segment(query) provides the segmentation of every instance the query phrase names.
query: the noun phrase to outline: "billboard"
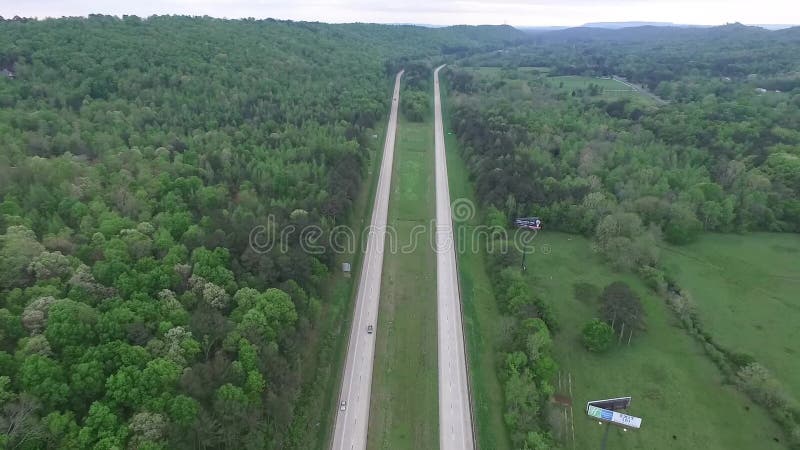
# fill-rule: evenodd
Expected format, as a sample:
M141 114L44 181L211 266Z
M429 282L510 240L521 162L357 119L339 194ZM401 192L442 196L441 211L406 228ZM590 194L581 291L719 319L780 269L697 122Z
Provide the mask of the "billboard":
M602 421L622 426L626 428L633 428L637 429L641 427L642 418L640 418L605 409L599 408L595 406L589 405L586 413L591 417L593 417Z
M600 400L591 401L587 402L587 413L589 406L594 406L600 408L614 411L623 409L627 409L630 405L632 397L623 397Z

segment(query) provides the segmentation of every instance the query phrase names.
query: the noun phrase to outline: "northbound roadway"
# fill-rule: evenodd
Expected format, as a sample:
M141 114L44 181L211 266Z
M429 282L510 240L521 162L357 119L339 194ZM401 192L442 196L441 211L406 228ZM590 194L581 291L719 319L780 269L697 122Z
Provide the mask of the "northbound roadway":
M340 402L346 402L344 410L338 409L332 444L334 450L360 450L366 447L375 342L375 333L367 333L367 327L376 325L379 304L389 197L390 191L399 98L400 81L404 71L400 71L396 77L376 194L358 288L343 377L340 392Z
M466 450L475 448L473 433L462 320L460 292L456 261L449 189L446 162L439 82L439 72L443 66L439 66L434 73L435 154L436 220L437 291L439 407L440 450Z

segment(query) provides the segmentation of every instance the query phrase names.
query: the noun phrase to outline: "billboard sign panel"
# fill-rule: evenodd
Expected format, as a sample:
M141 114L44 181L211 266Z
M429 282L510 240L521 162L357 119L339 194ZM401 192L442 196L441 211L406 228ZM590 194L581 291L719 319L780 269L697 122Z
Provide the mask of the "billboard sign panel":
M622 397L618 398L614 398L587 402L587 413L589 406L594 406L600 408L614 411L623 409L627 409L630 405L631 401L631 397Z
M641 427L642 418L632 416L614 411L604 409L589 405L587 411L588 415L602 421L608 422L628 428L633 428L637 429Z

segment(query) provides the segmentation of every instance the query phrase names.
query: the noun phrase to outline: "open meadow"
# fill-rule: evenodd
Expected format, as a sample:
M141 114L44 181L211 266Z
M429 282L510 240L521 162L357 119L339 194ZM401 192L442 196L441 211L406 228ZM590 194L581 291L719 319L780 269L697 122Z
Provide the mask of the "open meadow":
M678 284L690 293L704 329L722 346L733 351L747 353L769 369L796 398L800 397L800 276L800 236L795 234L753 233L748 235L714 234L703 235L696 243L680 247L665 247L662 258L670 274L676 278Z
M603 428L585 415L586 401L621 396L633 396L632 405L628 413L643 418L642 429L626 432L613 428L609 437L608 449L664 449L687 448L718 449L746 448L771 449L784 448L780 429L770 420L764 411L731 386L723 385L720 373L701 348L678 324L661 299L654 295L633 275L614 273L592 252L590 242L583 237L554 232L542 232L537 237L536 253L527 257L527 276L532 286L554 309L561 330L553 336L554 351L563 379L571 379L575 442L572 442L572 428L562 420L563 414L560 406L553 406L554 433L566 436L565 447L581 449L598 447L602 438ZM624 281L641 297L646 313L646 332L634 334L629 346L626 339L603 354L591 354L582 345L579 334L585 323L598 316L599 302L593 298L576 298L574 290L577 283L590 283L600 290L613 281ZM562 383L561 390L555 380L557 394L569 396L569 383Z
M640 103L648 105L656 103L653 97L637 90L626 84L620 81L610 78L575 76L560 76L548 77L547 79L551 86L569 94L580 91L588 91L591 85L596 85L600 87L599 97L604 99L613 100L627 98Z

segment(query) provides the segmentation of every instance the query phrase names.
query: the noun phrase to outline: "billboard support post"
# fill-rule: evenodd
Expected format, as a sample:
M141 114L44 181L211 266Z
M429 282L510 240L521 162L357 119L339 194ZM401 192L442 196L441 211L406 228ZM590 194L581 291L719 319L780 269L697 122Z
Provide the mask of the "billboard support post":
M610 423L606 423L605 426L605 430L601 445L601 450L605 450L607 442L610 429Z

